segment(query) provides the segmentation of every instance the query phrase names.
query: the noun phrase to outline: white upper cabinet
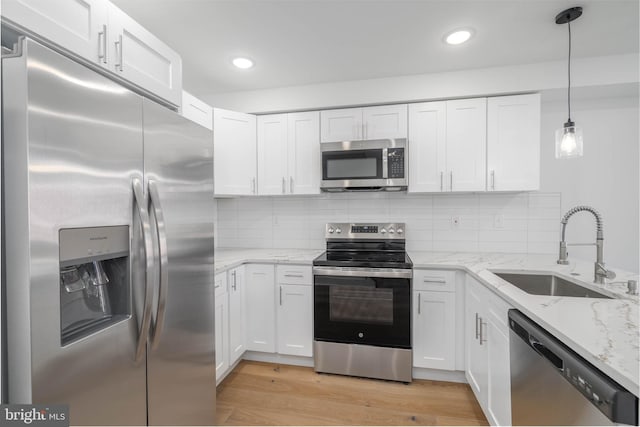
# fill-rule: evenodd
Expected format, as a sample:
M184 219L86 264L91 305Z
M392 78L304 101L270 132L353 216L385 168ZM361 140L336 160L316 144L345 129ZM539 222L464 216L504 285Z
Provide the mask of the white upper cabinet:
M447 101L447 146L446 155L450 191L485 191L486 185L486 98L477 98Z
M363 139L367 140L405 138L407 137L407 104L400 104L398 105L387 105L363 108Z
M381 139L406 138L407 134L407 104L368 107L330 110L321 111L320 115L321 129L321 143L332 142L358 140Z
M540 186L540 94L529 94L527 95L507 96L488 98L487 145L487 190L492 191L511 191L538 190Z
M304 194L319 194L320 169L319 112L297 113L257 116L258 194L263 195Z
M409 192L436 192L445 191L446 157L446 101L413 104L409 105L409 139L408 143L409 151Z
M176 105L180 105L182 97L182 62L180 57L177 53L118 8L110 3L109 8L109 29L108 34L111 69L129 81Z
M215 195L248 195L257 194L256 159L256 116L249 114L214 108L214 157Z
M94 62L106 62L105 53L106 43L105 34L107 23L107 3L103 0L86 0L64 1L40 0L2 0L2 16L13 23L82 57Z
M274 195L287 194L289 185L288 166L288 158L287 133L288 127L287 118L287 114L277 114L273 115L257 116L257 151L258 159L257 163L258 179L258 194L265 195Z
M178 54L114 5L105 0L2 0L2 16L14 24L43 39L107 69L119 77L132 83L150 94L179 107L182 100L182 61Z
M362 108L351 108L347 109L324 110L320 112L321 130L321 142L329 142L344 141L359 140L363 139L362 134L362 123L363 117L362 112Z
M186 118L210 130L213 130L213 108L207 104L185 91L182 92L181 114Z
M318 194L320 190L321 167L320 138L320 115L318 111L312 112L292 113L288 115L288 152L289 192L292 194Z

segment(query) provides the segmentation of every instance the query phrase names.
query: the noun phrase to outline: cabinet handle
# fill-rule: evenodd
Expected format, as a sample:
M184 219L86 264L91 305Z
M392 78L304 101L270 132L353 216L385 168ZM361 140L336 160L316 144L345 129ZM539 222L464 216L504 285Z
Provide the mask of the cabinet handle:
M480 325L479 344L481 345L487 341L484 337L484 327L482 326L486 326L486 322L483 322L481 316L480 318Z
M302 278L305 276L301 274L286 274L283 276L287 277Z
M232 285L234 292L237 288L236 273L238 272L234 271L232 272L233 282L233 287Z
M292 176L290 176L290 193L294 194L294 180Z
M450 191L453 191L453 173L454 172L450 171Z
M286 179L283 175L282 180L282 193L285 194L286 192Z
M102 31L98 33L99 52L99 56L98 54L99 59L101 59L103 63L107 64L107 26L103 25Z
M442 170L440 173L440 191L443 191L443 179L444 173Z
M115 42L116 50L118 58L118 62L115 65L116 71L119 67L119 71L122 72L123 70L123 40L122 35L118 35L118 41Z
M256 179L254 176L251 180L251 190L253 194L255 194L257 193L256 184Z
M421 293L418 293L418 314L421 314Z
M495 170L492 170L491 173L491 184L492 190L495 190Z
M429 278L424 278L423 281L425 283L438 283L445 284L446 282L447 281L443 279Z
M279 303L281 307L282 305L282 286L280 286L279 289Z
M479 317L478 313L475 313L475 339L478 339L479 337Z

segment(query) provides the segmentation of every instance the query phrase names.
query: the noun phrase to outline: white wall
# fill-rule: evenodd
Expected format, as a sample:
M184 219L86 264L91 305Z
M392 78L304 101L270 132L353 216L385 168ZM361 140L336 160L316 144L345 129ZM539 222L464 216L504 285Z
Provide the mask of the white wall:
M566 100L554 100L546 102L543 94L541 140L541 191L562 193L562 214L575 205L591 205L602 214L604 221L604 258L606 263L635 272L639 272L639 192L639 114L637 89L626 96L613 98L603 97L596 99L577 99L572 102L572 119L584 130L584 156L578 159L558 160L554 159L554 132L567 120L567 109ZM595 242L596 227L593 216L586 212L574 215L569 221L566 238L568 242ZM595 260L595 247L569 247L569 257L578 257L588 260Z
M324 231L326 222L407 222L407 246L409 250L504 252L519 253L557 253L561 201L559 193L471 194L444 194L434 195L395 193L343 193L311 196L236 198L238 199L218 199L218 247L292 248L323 248L325 244ZM460 217L460 225L456 228L452 223L452 216ZM496 223L496 217L500 217L502 225Z

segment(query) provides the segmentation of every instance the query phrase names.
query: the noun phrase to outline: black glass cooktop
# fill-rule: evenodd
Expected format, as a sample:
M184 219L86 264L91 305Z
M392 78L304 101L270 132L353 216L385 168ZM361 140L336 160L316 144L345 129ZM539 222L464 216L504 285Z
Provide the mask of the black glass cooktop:
M381 268L386 268L407 269L412 268L413 264L406 252L390 252L368 251L326 251L312 261L314 266L358 267Z

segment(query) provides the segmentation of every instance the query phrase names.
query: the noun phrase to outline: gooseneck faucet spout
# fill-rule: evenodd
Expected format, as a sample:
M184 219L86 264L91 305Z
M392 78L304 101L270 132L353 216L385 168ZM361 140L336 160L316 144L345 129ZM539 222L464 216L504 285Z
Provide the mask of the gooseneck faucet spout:
M584 211L589 212L594 215L596 222L597 229L596 240L596 260L594 270L594 283L603 284L605 278L611 279L615 278L615 273L605 268L603 257L603 224L602 217L598 211L590 206L581 205L573 208L566 212L561 221L562 226L561 237L559 252L559 257L556 263L565 265L569 263L567 259L568 255L567 250L568 245L565 240L566 227L570 217L576 213Z

